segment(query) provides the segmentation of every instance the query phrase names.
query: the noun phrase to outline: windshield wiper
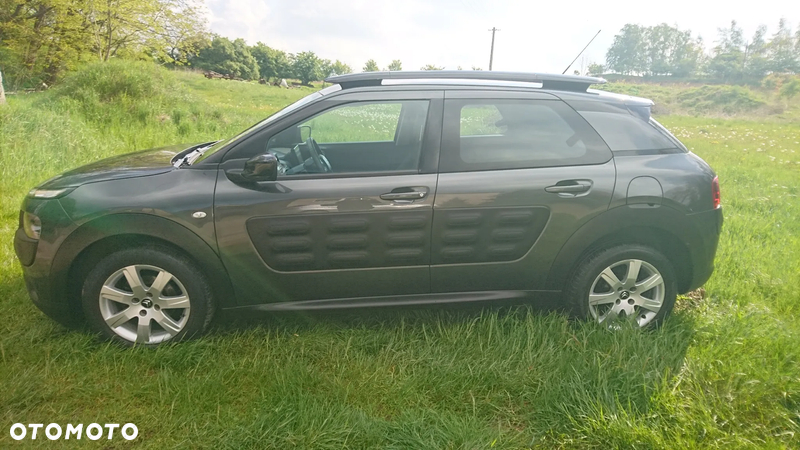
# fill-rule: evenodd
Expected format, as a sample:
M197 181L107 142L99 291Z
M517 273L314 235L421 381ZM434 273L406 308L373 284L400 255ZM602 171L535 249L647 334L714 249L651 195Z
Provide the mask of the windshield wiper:
M191 151L179 160L175 162L174 166L177 168L181 168L183 167L190 166L195 159L201 155L219 141L215 141L201 147L199 147Z

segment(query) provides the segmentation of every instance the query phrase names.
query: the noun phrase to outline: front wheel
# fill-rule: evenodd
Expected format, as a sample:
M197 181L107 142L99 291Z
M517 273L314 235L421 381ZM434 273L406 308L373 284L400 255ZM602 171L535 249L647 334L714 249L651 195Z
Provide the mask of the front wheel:
M206 329L213 315L212 291L205 279L191 261L160 248L137 248L124 250L114 253L101 260L86 278L82 293L83 308L92 327L106 337L124 344L153 346L169 341L179 341L201 333Z
M638 245L619 245L593 254L580 263L566 291L573 310L582 317L589 318L611 328L616 328L626 321L641 327L660 324L670 313L674 305L676 297L676 279L672 265L669 260L656 250L649 247Z

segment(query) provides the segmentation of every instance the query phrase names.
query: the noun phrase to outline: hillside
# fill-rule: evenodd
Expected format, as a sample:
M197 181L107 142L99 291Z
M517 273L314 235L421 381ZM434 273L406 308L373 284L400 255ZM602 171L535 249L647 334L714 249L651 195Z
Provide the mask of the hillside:
M794 121L800 119L800 94L789 97L781 94L789 89L782 89L786 83L791 83L792 77L774 77L766 81L764 87L742 86L663 81L659 82L648 82L624 80L612 81L598 88L619 93L650 98L656 103L654 115L680 115L760 120L765 119L776 121Z

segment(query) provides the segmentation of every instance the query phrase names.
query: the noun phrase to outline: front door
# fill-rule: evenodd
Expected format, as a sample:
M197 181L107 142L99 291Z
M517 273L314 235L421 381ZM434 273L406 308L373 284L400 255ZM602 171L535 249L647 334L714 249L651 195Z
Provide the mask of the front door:
M430 270L431 228L437 176L434 169L425 169L425 154L438 154L440 120L429 121L429 117L441 117L442 95L439 91L419 94L401 92L379 98L374 94L345 94L321 101L315 108L284 120L257 136L258 142L241 146L244 151L231 150L221 165L215 196L215 222L221 256L232 280L240 306L274 302L337 299L430 293ZM273 153L279 158L281 170L277 181L246 184L231 181L225 171L240 168L254 152Z
M573 110L558 98L546 93L486 92L448 92L446 96L439 179L434 210L432 261L432 292L467 291L533 291L543 289L550 266L561 247L579 227L608 208L614 186L615 170L610 150L592 128Z

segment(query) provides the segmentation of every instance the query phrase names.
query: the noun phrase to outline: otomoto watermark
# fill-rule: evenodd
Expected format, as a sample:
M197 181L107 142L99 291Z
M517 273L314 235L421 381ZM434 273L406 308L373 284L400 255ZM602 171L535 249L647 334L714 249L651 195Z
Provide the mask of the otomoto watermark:
M120 424L116 423L105 424L91 423L84 427L84 424L68 424L63 427L57 423L44 424L40 423L32 423L28 424L18 423L14 423L9 430L11 438L18 441L26 439L36 440L41 439L57 440L62 439L68 440L72 439L79 440L84 437L94 441L102 439L112 440L121 436L124 439L129 441L135 439L138 435L138 429L135 424L131 423Z

